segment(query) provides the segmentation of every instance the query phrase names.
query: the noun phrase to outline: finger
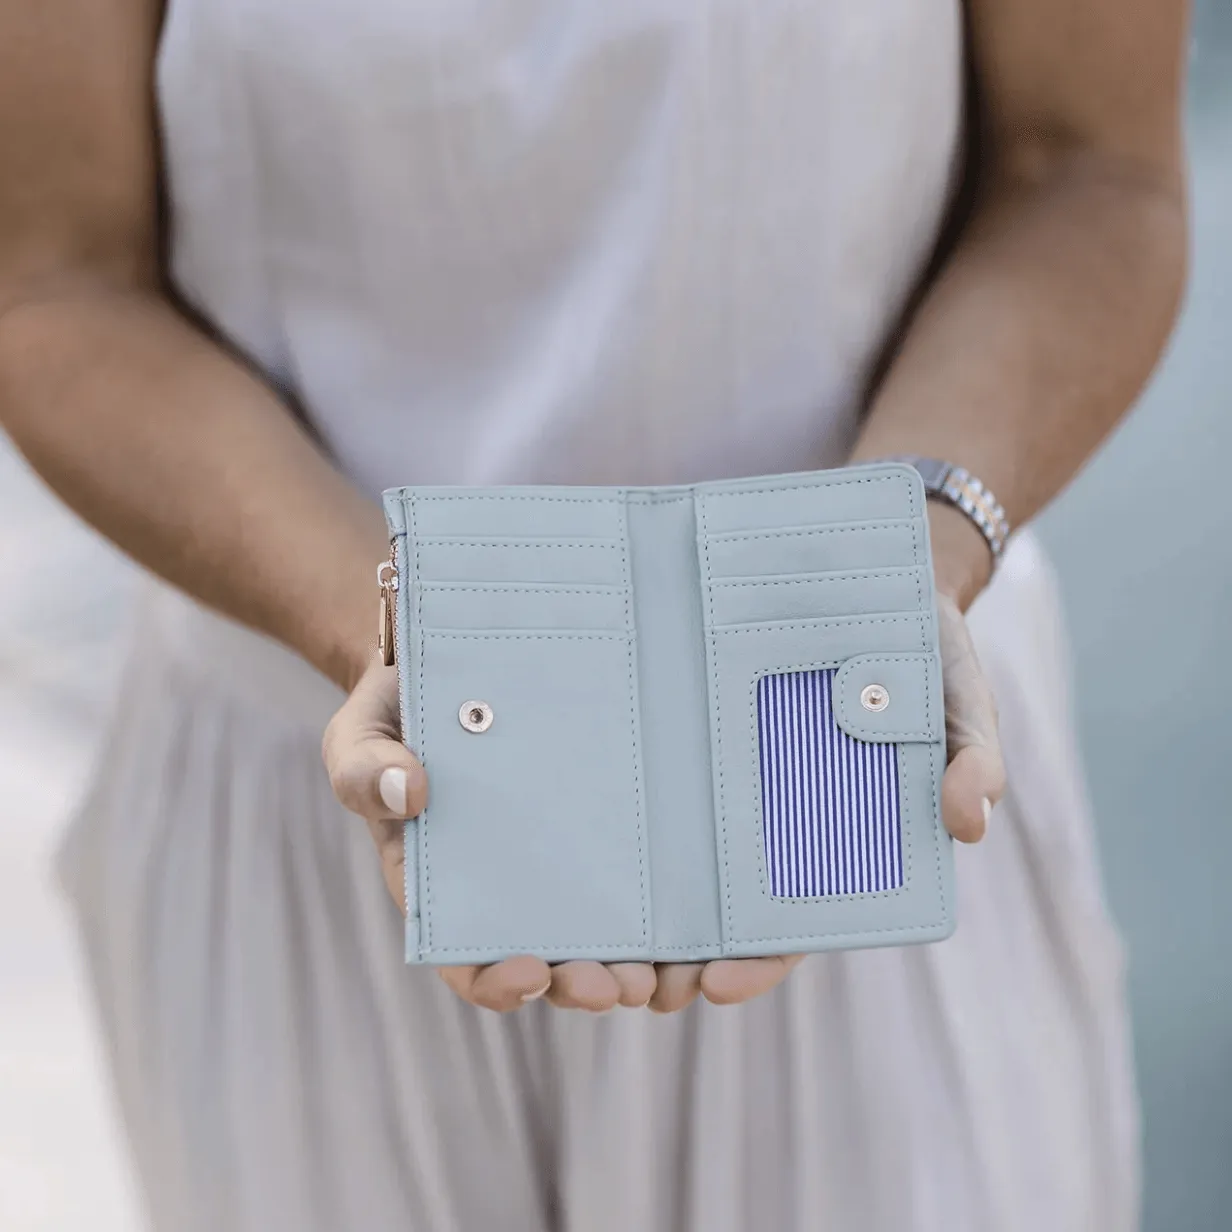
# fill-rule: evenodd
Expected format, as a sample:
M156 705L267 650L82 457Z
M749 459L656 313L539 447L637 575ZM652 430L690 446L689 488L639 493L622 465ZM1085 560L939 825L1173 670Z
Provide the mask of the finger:
M649 1008L656 1013L670 1013L679 1011L691 1003L698 995L703 964L659 964L656 969L657 979L656 987L649 1003Z
M547 994L548 999L554 1006L598 1012L604 1012L616 1006L620 996L620 988L615 977L602 963L591 961L574 961L560 964L551 968L551 986Z
M378 666L368 671L328 725L322 743L322 752L333 790L345 807L371 821L415 816L423 810L427 799L427 778L420 763L398 737L396 674L391 669Z
M997 703L979 660L966 620L952 599L940 598L938 602L938 631L941 648L941 684L945 697L945 728L946 752L951 758L973 743L988 748L997 748Z
M367 824L378 854L383 879L388 891L405 917L406 911L405 858L404 828L406 823L395 818L377 821L368 821Z
M762 995L780 984L803 959L803 955L726 960L717 960L706 965L701 975L701 991L708 1001L720 1005L738 1004Z
M633 1008L645 1007L656 989L656 974L654 966L648 963L615 963L608 965L608 971L616 981L619 990L618 1003L622 1006Z
M456 994L472 1004L498 1012L509 1012L545 994L551 983L551 971L543 960L529 956L520 956L487 966L454 966L437 968L439 976Z
M995 698L979 663L966 622L952 601L943 599L938 602L939 630L942 655L948 766L942 782L942 814L947 830L957 839L973 843L983 837L991 809L1006 789Z
M968 745L996 746L998 742L998 721L995 699L981 666L965 619L952 600L941 596L938 600L938 630L943 669L942 673L948 754L951 758Z
M956 754L944 773L941 792L942 816L947 831L957 840L970 843L977 842L984 836L993 804L1002 797L1005 786L1005 776L999 749L970 744Z

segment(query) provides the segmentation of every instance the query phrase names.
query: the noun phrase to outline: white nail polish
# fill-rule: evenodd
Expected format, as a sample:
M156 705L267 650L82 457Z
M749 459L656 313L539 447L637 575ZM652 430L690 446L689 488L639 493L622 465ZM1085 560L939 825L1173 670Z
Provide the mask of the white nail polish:
M388 767L381 773L379 781L379 794L385 806L398 816L405 816L407 809L407 771L400 767Z
M984 822L985 821L986 826L989 823L992 809L991 801L986 796L982 801Z
M521 998L521 1002L526 1003L539 999L547 992L550 987L551 982L550 980L539 989L525 994Z

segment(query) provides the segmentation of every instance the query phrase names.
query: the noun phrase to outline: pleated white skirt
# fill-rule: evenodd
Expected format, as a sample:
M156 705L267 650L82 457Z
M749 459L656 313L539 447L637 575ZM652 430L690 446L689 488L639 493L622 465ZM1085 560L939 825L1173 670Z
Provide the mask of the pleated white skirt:
M461 1004L430 971L403 967L400 919L384 892L364 825L334 802L319 756L320 733L340 695L286 651L160 588L144 605L114 723L89 794L61 851L60 871L78 919L118 1095L155 1229L179 1232L559 1230L665 1232L829 1229L900 1232L1118 1232L1136 1227L1138 1131L1119 944L1106 916L1067 706L1067 670L1053 580L1035 542L1023 535L971 615L976 641L999 698L1010 785L983 845L959 851L959 932L943 945L812 957L775 994L736 1010L699 1005L668 1019L626 1009L595 1017L535 1004L505 1018Z

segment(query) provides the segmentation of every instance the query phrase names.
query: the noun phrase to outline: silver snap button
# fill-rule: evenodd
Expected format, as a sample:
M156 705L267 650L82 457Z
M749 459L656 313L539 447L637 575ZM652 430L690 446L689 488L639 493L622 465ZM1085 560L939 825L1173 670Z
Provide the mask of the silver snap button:
M871 684L864 687L860 696L861 705L867 710L874 712L884 711L889 703L889 691L881 684Z
M493 711L489 704L480 700L468 700L462 704L459 710L459 721L466 730L473 733L483 733L491 726L494 716Z

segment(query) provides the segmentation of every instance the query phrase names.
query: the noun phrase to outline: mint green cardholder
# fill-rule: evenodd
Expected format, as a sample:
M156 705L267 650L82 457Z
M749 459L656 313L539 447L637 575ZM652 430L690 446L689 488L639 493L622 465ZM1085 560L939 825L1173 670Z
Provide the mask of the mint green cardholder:
M954 928L952 851L938 810L946 741L924 488L912 467L885 465L666 488L406 487L383 495L398 577L393 619L404 739L429 772L430 803L406 829L407 961L441 964L484 963L519 954L565 959L679 961L929 942L948 936Z

